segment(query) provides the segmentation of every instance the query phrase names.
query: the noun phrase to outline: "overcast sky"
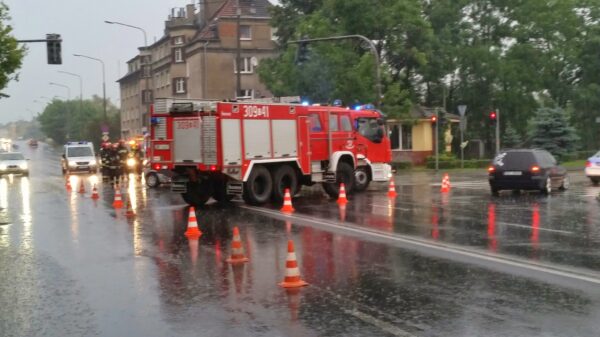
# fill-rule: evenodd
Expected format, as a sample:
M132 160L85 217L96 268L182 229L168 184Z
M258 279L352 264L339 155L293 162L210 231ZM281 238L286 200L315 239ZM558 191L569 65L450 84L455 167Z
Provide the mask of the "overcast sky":
M0 123L22 119L28 120L32 117L30 110L36 113L41 112L45 105L33 101L44 101L43 96L51 98L56 95L67 97L67 89L48 84L54 82L70 86L72 99L79 97L79 83L78 78L56 72L60 70L80 74L83 79L83 98L89 98L94 94L102 96L102 75L100 63L71 55L77 53L102 59L105 63L106 73L107 98L114 102L119 102L119 89L116 80L127 71L125 62L136 55L138 46L143 45L143 34L138 30L104 23L104 20L118 21L143 28L147 31L149 44L162 36L165 21L172 7L182 7L195 1L189 0L104 0L100 1L84 0L0 0L8 5L15 37L19 39L44 39L46 33L56 33L62 36L63 65L47 65L46 48L44 43L28 43L28 51L19 74L19 82L13 81L2 91L11 97L0 99Z

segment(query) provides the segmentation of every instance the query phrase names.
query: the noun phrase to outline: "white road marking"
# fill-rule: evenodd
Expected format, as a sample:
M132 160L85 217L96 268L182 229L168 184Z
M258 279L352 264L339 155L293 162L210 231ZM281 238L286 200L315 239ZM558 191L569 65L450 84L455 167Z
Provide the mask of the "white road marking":
M532 229L532 225L524 225L513 223L498 221L497 220L496 224L499 225L515 227L527 229ZM574 232L563 230L544 228L539 227L541 228L537 228L537 230L564 234L568 234L570 235L575 234Z
M481 250L473 249L446 243L437 242L395 233L389 233L374 229L360 227L354 224L329 221L313 217L293 214L284 214L277 211L244 205L239 207L266 215L276 219L285 220L294 220L295 224L321 228L335 231L356 237L363 240L382 242L401 248L413 250L425 255L451 260L463 263L477 265L481 267L528 278L536 279L543 282L550 282L566 287L580 290L584 288L595 293L600 293L600 273L590 270L579 269L548 263L537 262L507 255L491 253Z
M403 211L413 211L414 209L405 208L397 207L391 207L388 205L384 205L370 204L370 206L381 208L383 208L390 209L390 208Z

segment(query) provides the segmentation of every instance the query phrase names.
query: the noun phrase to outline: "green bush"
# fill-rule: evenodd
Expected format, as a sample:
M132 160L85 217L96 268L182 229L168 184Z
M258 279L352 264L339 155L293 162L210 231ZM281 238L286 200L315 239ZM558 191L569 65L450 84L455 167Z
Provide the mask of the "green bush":
M489 165L491 160L487 159L480 159L482 160L474 159L469 160L464 160L464 168L484 168ZM442 160L440 155L439 166L440 169L454 169L462 167L460 159ZM435 169L435 157L427 159L426 167L430 169Z
M396 170L410 169L413 167L413 163L411 162L395 162L391 163L392 168Z

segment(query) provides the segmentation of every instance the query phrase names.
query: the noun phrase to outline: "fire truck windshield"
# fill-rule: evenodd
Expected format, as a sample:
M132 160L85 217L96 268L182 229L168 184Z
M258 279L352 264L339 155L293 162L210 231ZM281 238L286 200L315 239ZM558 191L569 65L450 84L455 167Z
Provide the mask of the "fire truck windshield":
M356 119L355 122L356 128L359 133L360 134L375 143L379 143L382 141L384 133L384 128L383 121L378 118L370 118L362 117Z

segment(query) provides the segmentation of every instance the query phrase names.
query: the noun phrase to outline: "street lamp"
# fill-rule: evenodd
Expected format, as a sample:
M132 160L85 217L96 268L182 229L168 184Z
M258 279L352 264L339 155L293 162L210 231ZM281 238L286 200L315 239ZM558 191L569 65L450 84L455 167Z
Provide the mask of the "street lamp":
M107 122L106 98L106 92L105 71L105 65L103 61L101 59L84 55L80 54L73 54L73 56L87 58L101 63L102 67L103 97L103 103L104 121Z
M67 89L68 99L69 100L70 100L71 94L71 92L70 87L66 86L66 85L53 82L49 82L50 86L51 85L62 87Z
M66 140L70 140L70 129L71 125L70 120L70 104L66 104L66 121L65 126L66 130L65 135ZM68 101L70 101L71 97L71 92L70 87L69 87L65 85L53 82L49 82L50 86L51 85L62 87L67 89L68 97L67 95Z
M142 31L142 32L144 36L144 46L147 47L147 34L145 30L140 27L135 26L119 22L105 20L104 22L108 24L114 24L123 26L136 29Z
M60 71L60 70L57 72L64 74L76 77L79 79L80 95L80 114L83 115L83 111L82 92L82 78L80 75L73 73L65 71Z

